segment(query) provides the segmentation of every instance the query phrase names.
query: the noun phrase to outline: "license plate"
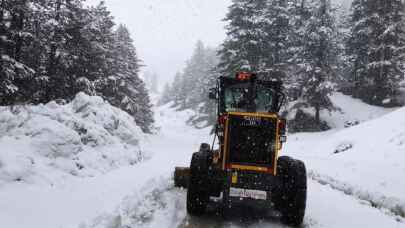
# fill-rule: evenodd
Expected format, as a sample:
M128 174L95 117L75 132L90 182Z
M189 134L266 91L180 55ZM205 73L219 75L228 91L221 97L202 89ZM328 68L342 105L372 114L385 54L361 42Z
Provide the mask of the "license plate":
M266 200L267 198L267 193L266 191L254 190L246 189L234 188L230 188L230 195L231 197L248 198L255 199Z

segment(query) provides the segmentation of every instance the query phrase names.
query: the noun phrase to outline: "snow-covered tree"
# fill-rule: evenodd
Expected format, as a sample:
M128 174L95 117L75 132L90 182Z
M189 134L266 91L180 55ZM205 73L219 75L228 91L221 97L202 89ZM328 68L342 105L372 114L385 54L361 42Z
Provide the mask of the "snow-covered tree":
M271 0L267 1L267 5L263 15L264 19L262 23L264 27L265 40L260 41L266 46L264 56L260 56L266 60L266 61L264 70L271 73L275 78L280 79L281 76L286 74L279 74L276 72L286 72L288 68L292 63L294 51L294 42L293 38L294 26L294 10L296 6L292 0Z
M134 46L128 30L124 25L119 25L115 32L111 67L112 74L106 78L107 82L100 92L109 102L134 116L135 120L144 132L150 133L152 129L154 120L149 96L144 82L139 77L140 60L138 59L136 50Z
M68 66L68 69L73 89L72 93L74 94L79 91L83 91L83 85L86 92L90 94L99 94L102 87L106 86L107 83L111 82L110 77L116 69L114 65L113 59L115 47L114 44L115 40L114 25L113 19L104 2L101 3L93 7L88 8L82 13L78 13L76 16L76 23L71 26L73 26L82 28L78 31L72 34L66 45L69 51L70 59Z
M198 41L194 50L192 57L189 59L183 72L183 85L186 95L186 108L194 108L206 99L203 95L206 91L203 85L210 76L208 71L214 66L212 62L212 56L208 56L208 54L212 54L214 52L208 53L211 49L206 48L202 42Z
M82 0L26 0L16 1L0 0L0 105L10 105L20 103L44 103L57 99L71 100L78 92L83 91L91 95L101 95L114 105L121 108L134 116L138 124L146 132L151 132L153 121L151 107L148 94L143 81L138 77L139 61L128 30L122 25L115 32L113 18L105 5L103 1L95 7L85 7Z
M218 63L217 50L207 47L200 41L198 41L191 57L187 62L185 67L182 73L177 73L170 88L165 88L164 92L161 99L161 103L166 103L170 101L174 101L174 105L179 109L192 109L196 111L196 115L189 120L193 125L198 126L203 125L205 126L212 123L213 117L215 114L214 108L215 108L214 102L210 101L208 97L209 88L215 87L218 75L214 69Z
M394 98L398 88L398 84L403 78L403 66L405 46L404 7L404 2L400 0L389 0L385 1L367 0L356 0L352 2L351 29L350 38L347 45L352 71L351 79L354 87L355 95L367 102L379 105L386 105L395 103Z
M158 76L156 72L151 72L147 71L143 76L144 79L147 87L150 92L154 93L158 93L159 91L158 86L159 88L158 80Z
M185 87L183 81L183 76L181 72L177 72L174 78L173 82L171 86L171 90L173 93L173 95L172 100L174 101L174 105L184 107L185 105L186 96L184 88Z
M220 58L219 70L222 75L233 76L236 71L250 71L259 73L263 72L274 79L282 79L289 89L294 82L297 68L295 64L299 57L298 54L303 45L303 35L305 23L309 18L312 5L303 0L256 0L252 1L246 0L235 0L231 6L228 14L225 20L228 22L227 29L227 37L221 47L219 52Z
M270 55L266 38L268 38L264 30L266 22L264 16L264 12L266 9L266 0L233 0L225 19L228 24L226 27L227 32L227 36L219 51L220 58L219 69L222 75L232 76L239 71L251 71L255 72L264 71L267 64L267 56Z
M32 35L25 28L25 22L31 13L28 1L9 1L1 0L0 3L0 79L0 105L9 105L18 102L23 102L26 88L30 86L29 81L33 74L33 70L23 62L23 51L24 47Z
M169 103L173 98L172 94L172 90L169 83L165 83L165 84L162 91L158 104L159 105L163 105Z
M346 45L346 51L349 57L349 61L351 70L351 74L349 78L349 82L353 84L352 94L356 97L360 97L364 98L364 92L363 88L369 88L370 86L368 79L368 71L367 66L369 62L369 46L371 43L371 31L372 31L369 14L371 13L367 8L366 0L354 0L352 3L352 12L350 20L350 33L348 41Z
M380 1L370 0L367 4L371 11L371 24L372 28L371 37L371 43L369 51L368 74L373 82L371 98L371 103L381 105L391 103L393 103L393 99L398 88L398 84L403 78L403 65L405 50L405 43L404 4L402 0L394 0Z
M303 38L305 41L300 54L301 61L298 66L302 69L300 73L299 82L303 104L314 108L315 112L315 121L320 125L320 109L326 109L331 110L333 105L329 97L330 94L333 90L333 79L336 75L335 73L337 61L337 36L335 22L333 15L333 11L330 0L321 0L315 7L312 15L306 25Z

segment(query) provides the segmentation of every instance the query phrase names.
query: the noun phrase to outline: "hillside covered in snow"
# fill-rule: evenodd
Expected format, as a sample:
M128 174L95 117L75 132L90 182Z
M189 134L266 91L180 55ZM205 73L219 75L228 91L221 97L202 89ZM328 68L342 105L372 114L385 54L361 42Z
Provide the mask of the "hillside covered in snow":
M405 158L405 107L393 112L349 128L340 130L334 130L324 133L314 133L310 134L306 133L291 135L290 140L285 150L286 152L302 159L306 162L309 169L311 178L367 202L374 207L380 208L403 218L405 217L405 197L404 192L405 186L403 180L405 172L405 166L403 162Z

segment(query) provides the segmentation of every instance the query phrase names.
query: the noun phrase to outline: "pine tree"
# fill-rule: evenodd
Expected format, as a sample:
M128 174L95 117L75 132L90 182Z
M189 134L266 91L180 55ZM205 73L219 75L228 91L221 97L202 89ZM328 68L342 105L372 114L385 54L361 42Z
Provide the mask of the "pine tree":
M398 84L403 78L403 63L405 50L404 5L403 1L399 0L391 0L383 1L369 0L367 3L368 7L372 13L371 20L372 31L371 36L371 43L369 51L368 75L373 81L371 102L374 104L383 105L391 103L394 103L394 97L398 89Z
M94 88L96 94L103 95L103 91L105 92L108 87L110 91L114 91L115 85L115 80L112 80L112 76L116 69L114 65L114 53L115 49L114 44L115 42L114 25L113 19L103 0L96 7L89 7L85 25L82 30L81 35L82 45L77 47L78 53L77 64L82 69L81 73L84 77Z
M229 23L227 27L227 37L219 52L220 58L219 68L221 75L233 76L236 71L250 71L260 73L264 73L273 79L283 80L288 88L291 83L291 79L295 74L296 67L294 63L297 59L297 53L299 49L303 44L302 35L304 23L308 18L308 7L305 0L257 0L253 1L243 0L235 0L225 20Z
M266 42L267 37L264 29L266 22L264 16L264 12L266 8L266 0L233 0L228 13L225 19L228 23L226 28L227 32L227 37L219 51L220 58L219 69L222 75L232 76L239 71L247 71L258 72L266 70L267 57L269 53Z
M379 1L373 0L357 0L352 3L351 28L350 38L347 47L350 56L352 71L351 79L353 83L354 91L358 91L354 95L359 97L370 104L383 105L395 104L394 98L398 89L398 83L403 77L403 58L405 49L404 10L404 2L400 0Z
M168 103L173 99L172 95L172 91L169 83L166 83L163 88L163 90L160 97L158 104L159 105L164 105Z
M206 121L206 126L211 125L213 126L216 123L217 119L216 113L217 106L217 102L209 99L209 89L211 88L215 88L217 80L220 75L216 67L211 67L209 71L208 72L208 76L202 85L203 91L201 96L204 98L203 105L201 105L199 110L197 112L202 113L204 118L200 119L203 121ZM211 62L212 66L214 66L218 64L218 59L216 55L212 55L210 59L211 59L212 63Z
M264 27L263 29L266 39L262 41L266 47L265 49L267 53L262 58L266 59L265 71L272 73L271 75L279 79L283 74L277 72L286 72L288 67L291 65L293 50L293 35L292 37L294 23L293 16L294 2L290 0L272 0L268 1L264 15L265 20L263 21Z
M38 102L46 102L56 99L69 99L73 98L77 91L76 86L76 80L84 76L83 73L78 72L82 69L78 67L81 60L79 54L84 41L82 37L83 28L87 23L88 10L84 9L83 0L46 0L38 2L41 11L35 15L32 26L37 39L35 41L35 47L41 50L43 53L34 50L34 53L39 54L39 61L32 63L38 71L36 75L42 83L38 86L43 90L39 95Z
M205 127L205 126L213 123L215 112L215 102L213 102L208 99L209 88L215 87L218 74L214 69L218 63L217 50L207 47L200 41L198 41L191 57L188 61L182 73L177 73L171 87L165 89L161 99L161 103L166 103L170 101L174 101L174 105L180 110L187 109L191 109L195 111L196 115L191 117L192 118L188 122L197 127ZM170 96L170 99L165 98Z
M207 47L204 50L204 58L201 75L196 79L197 90L192 91L191 96L195 96L194 100L196 103L195 107L198 114L194 120L194 125L200 127L205 127L209 125L213 125L215 123L216 113L216 102L209 99L209 89L216 87L216 81L219 75L215 67L217 66L218 62L218 58L216 54L217 50Z
M371 32L372 30L369 16L371 12L367 8L366 4L367 0L354 0L352 4L352 12L350 20L350 33L348 41L346 45L346 51L349 57L349 61L351 69L351 74L349 78L349 82L353 83L353 95L356 97L360 97L365 98L365 88L370 88L371 85L368 80L368 71L367 66L369 62L369 48L371 37Z
M136 113L135 111L134 117L137 124L146 133L152 133L154 128L153 123L154 125L154 120L151 101L147 90L145 85L143 81L139 79L137 83L135 84L134 88L137 92L135 94L134 101L135 101L137 105Z
M198 41L194 50L192 57L188 60L185 68L182 74L178 73L176 76L171 89L176 92L175 99L174 98L176 104L181 109L195 109L207 101L208 93L208 88L215 86L216 75L213 74L212 71L218 62L216 54L216 50L204 46L203 42Z
M183 77L182 73L178 72L177 72L174 78L173 82L171 86L171 91L173 92L173 96L174 106L179 106L184 107L185 105L185 90L183 90L183 87L185 87L183 81Z
M154 93L158 93L159 91L158 86L159 88L158 81L158 75L155 73L152 74L150 85L151 83L150 90L150 91Z
M185 92L187 94L187 98L185 103L187 108L196 108L196 106L200 104L203 100L201 96L203 87L202 86L204 79L208 77L207 73L209 66L207 66L206 48L202 42L198 41L194 50L193 54L191 58L187 63L183 75L183 80Z
M156 72L152 72L148 71L144 73L143 76L145 83L149 91L153 93L158 93L158 76Z
M44 99L45 97L48 86L49 78L46 73L46 69L48 57L49 38L49 30L47 30L49 21L48 6L48 1L30 1L32 13L27 19L26 24L27 31L32 34L32 38L24 51L24 61L29 67L33 69L34 73L32 80L30 82L30 86L26 92L30 95L26 99L27 102L34 103L47 102L48 100Z
M22 56L24 47L32 35L26 29L25 23L31 12L27 1L9 1L1 0L0 15L0 105L9 105L18 102L23 102L26 95L25 90L29 85L29 81L33 74L33 70L23 62Z
M336 84L337 90L347 94L352 92L348 86L348 82L351 75L350 62L350 57L348 54L347 47L346 47L350 38L350 28L349 21L350 15L347 8L340 6L335 9L336 11L335 15L336 21L337 36L336 40L337 44L337 59L336 80Z
M303 39L306 41L302 49L300 67L302 67L302 71L300 75L300 84L302 91L302 98L305 104L315 109L315 121L320 125L320 109L326 109L330 110L334 108L329 96L333 89L333 78L335 75L337 55L336 31L335 22L332 12L332 8L330 0L322 0L315 6L313 14L306 26Z
M153 118L149 97L143 81L138 77L139 67L139 60L128 31L124 26L119 26L115 32L113 18L103 2L95 7L84 7L83 0L44 0L38 1L28 0L14 1L0 0L0 105L9 105L21 103L44 103L57 99L71 100L77 92L83 91L91 95L101 95L113 104L134 116L138 124L146 132L152 132Z
M139 77L140 60L138 59L137 54L128 30L124 25L119 25L115 33L114 50L112 65L112 75L108 77L108 83L101 92L105 98L113 105L118 107L127 112L134 117L137 124L141 127L144 132L151 133L154 121L149 96L144 83Z

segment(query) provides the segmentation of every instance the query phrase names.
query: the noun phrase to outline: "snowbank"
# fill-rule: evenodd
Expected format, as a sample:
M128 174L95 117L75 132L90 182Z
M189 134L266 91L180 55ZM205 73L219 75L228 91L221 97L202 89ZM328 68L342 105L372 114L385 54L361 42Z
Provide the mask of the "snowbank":
M145 184L140 190L126 197L125 198L119 208L113 214L103 214L95 218L91 222L81 224L79 228L103 228L126 227L136 227L140 228L147 227L178 227L186 215L185 206L184 191L173 189L173 184L166 179L162 178L160 179L152 179Z
M359 99L356 99L338 92L334 92L330 97L332 102L338 109L337 111L330 113L327 111L322 111L321 116L322 119L328 122L329 125L333 128L341 129L344 128L347 122L358 122L360 123L375 119L396 110L398 108L387 108L369 105L363 102Z
M140 141L144 135L131 116L120 110L110 105L101 98L79 93L72 102L62 106L52 101L46 105L30 106L0 107L0 184L10 182L47 183L55 184L55 182L63 183L64 179L76 176L81 177L87 177L106 172L121 166L132 165L144 159L147 155L140 149Z
M346 129L315 135L303 134L291 135L290 140L292 138L291 142L287 144L285 151L304 160L311 171L311 177L319 182L329 185L336 189L366 201L376 207L385 209L392 213L405 218L405 195L404 193L405 185L403 181L405 173L405 108L403 108L378 118ZM363 109L363 118L369 116L378 115L378 113L364 113ZM352 109L357 109L354 105Z
M368 121L374 119L391 112L396 110L398 108L387 108L369 105L363 102L359 99L356 99L345 95L339 92L334 92L330 97L331 100L336 109L331 112L327 110L321 110L321 120L326 122L329 127L333 129L342 129L349 124L356 123L356 124ZM285 108L287 110L292 110L287 114L287 119L291 121L295 118L298 110L297 108L293 108L301 101L295 101L287 104ZM315 116L314 109L312 108L300 107L299 109L303 111L310 116Z

